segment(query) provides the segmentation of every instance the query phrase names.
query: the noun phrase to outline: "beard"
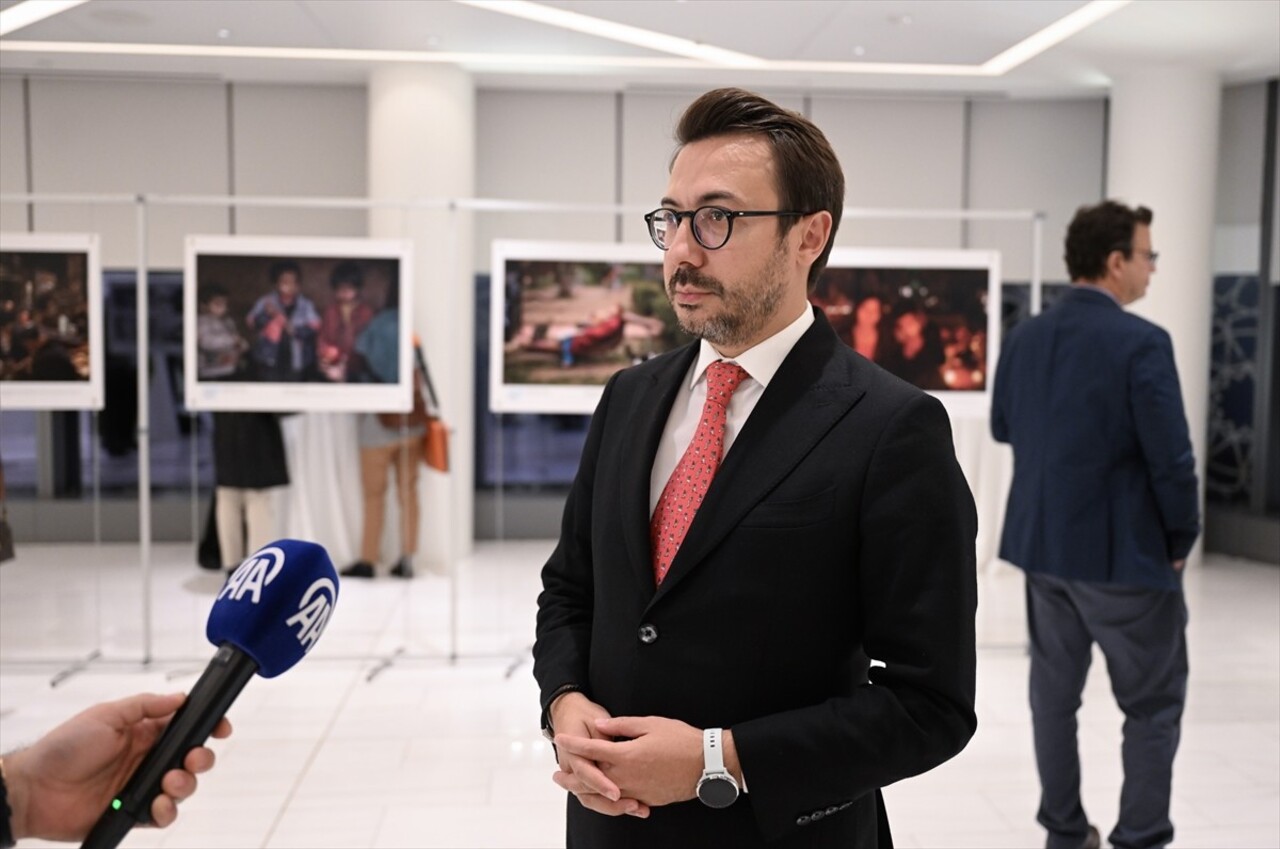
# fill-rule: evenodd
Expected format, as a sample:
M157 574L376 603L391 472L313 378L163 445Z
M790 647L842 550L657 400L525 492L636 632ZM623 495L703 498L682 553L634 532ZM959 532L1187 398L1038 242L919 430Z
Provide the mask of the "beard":
M674 308L679 326L686 332L721 347L740 347L755 341L759 332L773 318L786 293L786 281L782 271L785 252L778 250L757 276L744 283L726 286L721 280L688 267L677 268L667 282L666 293ZM677 285L689 285L701 291L715 294L721 306L717 311L705 305L678 307L675 303Z

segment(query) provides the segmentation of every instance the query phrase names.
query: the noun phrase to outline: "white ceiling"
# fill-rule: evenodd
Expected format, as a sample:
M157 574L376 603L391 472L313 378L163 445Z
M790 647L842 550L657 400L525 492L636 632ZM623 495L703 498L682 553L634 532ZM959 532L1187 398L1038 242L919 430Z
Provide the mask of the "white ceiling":
M1116 74L1159 65L1193 65L1219 73L1229 83L1280 76L1280 0L1137 0L1000 76L757 70L716 67L447 0L92 0L0 39L0 71L7 73L162 75L245 81L363 82L379 63L376 53L353 60L111 55L14 49L33 42L351 49L366 51L422 51L472 54L462 63L483 87L617 90L700 89L725 84L776 90L922 91L1022 97L1066 96L1100 92ZM1083 0L549 0L543 4L772 60L827 62L959 64L977 66L1085 4ZM678 61L681 67L610 67L590 62L575 68L545 57L550 55ZM513 65L510 55L531 57ZM0 0L1 11L17 0Z

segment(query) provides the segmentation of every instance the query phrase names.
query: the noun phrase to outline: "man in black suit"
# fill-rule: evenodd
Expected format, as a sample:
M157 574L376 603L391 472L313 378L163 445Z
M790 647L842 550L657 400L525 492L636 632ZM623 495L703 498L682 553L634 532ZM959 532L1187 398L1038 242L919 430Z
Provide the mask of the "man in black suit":
M955 457L948 418L939 401L880 369L842 344L807 298L829 255L843 205L844 179L831 145L813 123L749 92L724 88L702 96L689 107L677 128L678 147L662 206L645 218L663 257L667 291L682 326L702 341L620 372L610 380L598 405L565 510L559 544L543 569L534 654L545 730L557 746L556 783L568 790L568 843L570 847L760 846L890 846L880 787L934 767L959 752L974 732L975 508Z
M1079 209L1066 234L1066 260L1074 285L1053 308L1015 328L1002 349L995 380L991 424L995 439L1013 444L1015 464L999 555L1026 571L1027 616L1031 648L1030 691L1036 755L1043 791L1037 820L1048 830L1048 849L1100 846L1098 831L1089 824L1081 802L1076 719L1095 641L1105 655L1113 692L1126 717L1122 755L1125 775L1118 821L1108 840L1119 849L1166 846L1174 837L1169 808L1172 772L1187 684L1186 609L1181 583L1183 565L1199 532L1199 492L1192 449L1168 332L1122 308L1145 295L1157 254L1151 248L1151 210L1110 201Z

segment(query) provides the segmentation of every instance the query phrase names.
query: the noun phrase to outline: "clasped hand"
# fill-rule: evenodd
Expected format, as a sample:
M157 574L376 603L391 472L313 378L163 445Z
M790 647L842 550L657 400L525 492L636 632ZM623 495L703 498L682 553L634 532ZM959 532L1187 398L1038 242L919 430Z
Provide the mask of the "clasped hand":
M568 693L554 706L553 723L560 768L552 777L559 786L574 794L585 807L600 814L648 817L650 808L693 799L702 768L702 731L686 723L663 717L610 717L606 710L579 693Z

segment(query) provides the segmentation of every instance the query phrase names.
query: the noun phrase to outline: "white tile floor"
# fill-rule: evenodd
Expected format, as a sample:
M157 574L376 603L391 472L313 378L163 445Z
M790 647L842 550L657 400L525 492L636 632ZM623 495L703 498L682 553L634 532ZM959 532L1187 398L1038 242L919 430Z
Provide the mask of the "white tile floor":
M562 847L564 797L551 781L552 755L537 732L537 695L529 665L538 569L552 542L482 544L461 566L456 586L440 576L344 583L334 619L312 655L277 680L253 679L231 711L237 732L216 744L220 761L170 830L134 830L125 847ZM212 653L202 629L221 577L196 569L190 546L157 546L153 551L150 635L144 627L143 582L137 546L24 546L18 560L0 567L0 751L20 745L90 703L143 690L188 689ZM1192 677L1172 804L1178 847L1280 847L1280 567L1212 556L1188 578ZM1044 843L1034 819L1037 785L1031 754L1020 572L999 566L981 576L979 622L978 735L962 754L942 768L885 790L896 842L901 847L1035 847ZM1106 834L1118 808L1120 721L1100 662L1094 665L1080 719L1086 808ZM96 651L82 670L50 683ZM456 597L458 620L449 620L450 596ZM141 663L149 639L150 663Z

